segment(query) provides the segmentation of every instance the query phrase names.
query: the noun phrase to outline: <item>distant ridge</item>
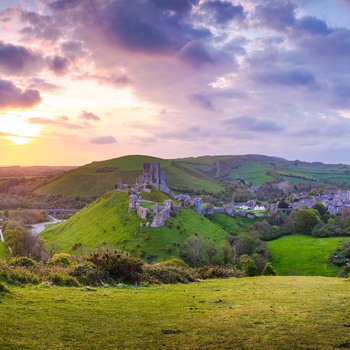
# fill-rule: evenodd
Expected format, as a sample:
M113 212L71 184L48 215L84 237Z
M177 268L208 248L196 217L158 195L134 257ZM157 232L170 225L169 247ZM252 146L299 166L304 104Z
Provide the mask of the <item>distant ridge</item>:
M190 157L173 159L165 159L144 155L135 155L125 156L108 160L93 162L69 171L57 180L37 190L35 193L51 195L66 195L98 197L113 187L119 178L125 183L132 185L141 172L145 162L159 162L162 170L166 172L168 187L178 193L210 193L222 191L227 183L237 180L243 180L254 185L261 185L269 181L273 181L278 177L291 184L299 182L320 182L325 181L337 184L342 183L350 185L350 166L342 164L324 164L320 162L306 162L298 160L291 161L278 157L254 154L245 155L229 155Z

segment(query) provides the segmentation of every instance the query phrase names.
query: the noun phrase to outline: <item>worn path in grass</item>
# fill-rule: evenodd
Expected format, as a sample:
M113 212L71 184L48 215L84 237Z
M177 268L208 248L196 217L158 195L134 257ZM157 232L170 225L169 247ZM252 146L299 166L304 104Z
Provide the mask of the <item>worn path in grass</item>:
M350 282L343 279L334 278L293 276L295 277L263 277L204 281L200 283L138 287L102 288L68 288L48 286L29 286L22 288L12 288L12 295L0 295L1 326L0 331L0 346L2 350L15 349L52 349L114 349L276 349L311 349L326 350L350 347Z

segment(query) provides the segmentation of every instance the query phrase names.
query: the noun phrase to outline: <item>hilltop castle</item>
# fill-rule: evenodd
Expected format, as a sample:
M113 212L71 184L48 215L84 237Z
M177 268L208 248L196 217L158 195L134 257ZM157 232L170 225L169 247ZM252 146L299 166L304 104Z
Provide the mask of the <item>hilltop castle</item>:
M153 186L157 189L173 197L172 191L167 187L167 183L165 171L160 170L160 162L151 162L149 163L143 163L143 174L136 179L136 183L135 188L140 186L144 187L145 185L149 185Z

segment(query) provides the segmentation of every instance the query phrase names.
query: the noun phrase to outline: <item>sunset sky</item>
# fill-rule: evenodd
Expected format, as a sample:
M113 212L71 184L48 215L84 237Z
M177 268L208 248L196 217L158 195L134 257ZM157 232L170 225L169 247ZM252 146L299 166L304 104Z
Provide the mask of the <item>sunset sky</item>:
M131 154L142 154L168 158L208 155L261 154L299 160L350 164L350 0L244 0L238 1L192 0L0 0L0 165L78 165Z

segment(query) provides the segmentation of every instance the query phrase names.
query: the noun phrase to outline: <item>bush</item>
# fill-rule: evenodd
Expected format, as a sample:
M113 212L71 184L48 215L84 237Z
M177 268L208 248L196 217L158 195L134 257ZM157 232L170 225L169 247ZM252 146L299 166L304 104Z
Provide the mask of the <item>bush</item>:
M167 266L169 265L171 266L175 266L185 268L189 268L191 267L182 260L178 258L171 258L173 259L166 260L159 263L159 264Z
M141 279L141 274L143 265L143 261L130 255L128 252L124 252L116 250L107 250L104 252L97 252L90 255L87 260L95 265L99 268L104 272L106 272L111 279L116 282L131 283L139 283Z
M218 278L239 277L241 276L241 272L236 269L231 267L213 266L203 266L205 267L198 268L196 271L196 278L201 279Z
M47 262L47 266L60 266L65 267L70 266L76 264L76 263L73 256L69 254L63 253L59 253L61 254L54 254L52 258L50 258Z
M0 294L5 293L11 293L9 289L4 283L0 281Z
M49 275L49 280L52 284L60 286L75 287L79 286L79 283L75 277L67 275L61 272L54 272Z
M75 277L79 282L85 285L91 285L96 286L101 285L108 280L109 277L107 273L98 268L97 266L90 262L89 262L82 265L78 265L72 270L71 275Z
M273 267L271 262L267 262L262 272L262 275L275 276L276 274L276 272Z
M40 280L38 276L32 271L26 268L18 266L19 267L14 267L8 266L8 268L3 268L0 272L0 280L1 280L9 284L15 284L13 285L24 284L39 284Z
M34 267L38 264L33 259L26 257L18 257L10 259L9 264L15 266L30 267Z
M173 283L186 283L195 281L195 276L192 269L185 269L181 267L172 265L152 264L146 264L143 266L142 277L142 283L154 283L158 284L162 283L166 284Z
M252 258L251 258L247 255L245 254L240 257L240 261L242 269L243 274L248 277L257 276L258 274L258 269L255 263Z

